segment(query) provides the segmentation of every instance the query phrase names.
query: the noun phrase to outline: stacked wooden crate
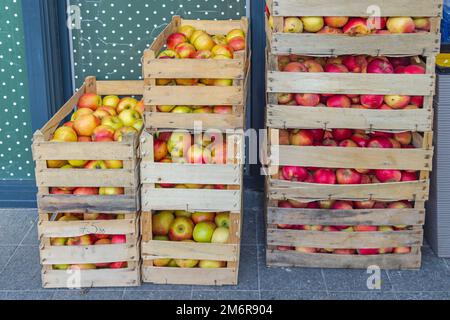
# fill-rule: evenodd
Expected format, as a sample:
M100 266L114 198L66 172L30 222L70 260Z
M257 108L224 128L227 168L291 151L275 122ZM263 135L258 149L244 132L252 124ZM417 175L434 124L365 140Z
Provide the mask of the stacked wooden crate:
M109 287L140 286L139 222L140 212L138 158L139 135L125 135L122 142L84 142L72 143L51 141L56 129L74 112L79 100L84 94L91 93L99 95L130 95L143 96L143 81L98 81L93 77L89 77L77 92L56 114L43 128L34 134L33 145L33 156L36 163L36 179L38 190L38 203L39 217L38 228L40 244L40 255L42 267L42 281L45 288ZM123 168L115 170L54 169L48 167L48 161L70 160L123 160ZM102 245L76 245L69 246L58 243L58 239L77 238L94 234L104 236L126 236L126 243ZM55 194L51 189L102 188L124 188L124 194L111 196L91 195ZM106 266L114 263L120 263L114 269ZM98 219L100 213L104 219Z
M423 226L425 219L425 204L429 196L429 174L432 169L433 145L433 97L435 93L435 58L440 49L440 35L439 24L443 1L378 1L382 16L390 17L394 16L431 17L431 31L411 34L373 34L354 37L340 34L284 33L284 18L290 16L306 17L311 16L326 16L367 17L372 1L358 1L350 4L346 1L315 1L313 6L310 1L267 0L271 22L266 22L268 40L267 57L267 85L268 99L267 114L269 165L270 175L267 179L267 265L272 266L321 267L326 268L366 268L372 265L390 269L415 269L421 266L421 247L423 243ZM399 56L416 56L417 63L426 66L426 74L299 73L279 72L279 56L291 54L320 57L331 57L344 55ZM371 132L413 132L413 144L416 149L382 149L327 147L317 146L303 147L280 145L280 129L353 129ZM281 180L278 167L294 166L335 169L339 168L388 169L420 171L420 178L416 181L392 183L378 183L359 185L325 185ZM277 96L282 93L290 93L376 95L404 95L425 97L422 109L391 110L346 108L306 107L279 105ZM356 201L378 201L383 202L406 201L414 204L412 208L398 209L333 210L325 209L296 209L279 207L280 201L293 200L304 203L339 200ZM350 232L332 232L282 228L282 226L345 226L352 228L359 226L409 226L395 231ZM407 254L355 255L345 254L344 249L359 250L364 249L401 248L412 248ZM319 248L315 253L305 253L304 248ZM329 254L335 250L342 250L340 254Z
M143 260L142 273L143 281L160 284L225 285L237 284L243 209L242 203L243 179L244 135L243 135L249 62L249 54L247 50L235 52L234 58L229 60L157 59L158 54L163 50L169 36L177 31L180 26L188 25L213 35L223 35L234 29L243 29L248 36L248 21L244 19L235 21L202 21L184 20L179 17L175 17L144 54L143 67L145 82L144 96L146 108L145 119L145 128L140 141L142 200L143 213L141 227L142 236L141 255ZM230 236L227 244L163 241L155 240L153 234L152 219L159 211L172 211L229 213L230 221ZM154 141L162 134L184 131L190 134L202 134L208 130L219 130L226 135L228 153L225 164L160 163L155 161L154 152ZM158 107L167 105L195 107L208 106L232 106L232 114L170 113L159 112ZM179 79L233 79L233 86L189 86L159 85L161 80ZM192 268L179 268L167 265L161 266L154 262L164 260L168 261L183 260L226 262L225 267L208 269ZM162 189L163 185L172 187Z

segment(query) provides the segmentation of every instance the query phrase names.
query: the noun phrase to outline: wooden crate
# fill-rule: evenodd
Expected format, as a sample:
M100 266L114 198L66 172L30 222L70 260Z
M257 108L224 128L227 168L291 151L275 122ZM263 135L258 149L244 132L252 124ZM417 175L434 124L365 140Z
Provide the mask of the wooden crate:
M233 134L227 135L229 149L229 155L228 164L220 165L213 164L209 165L162 163L155 163L153 150L154 140L153 132L144 131L141 136L141 181L142 185L141 200L143 211L148 212L155 210L165 210L210 211L214 212L225 211L240 212L242 203L243 181L244 135L235 130ZM229 186L224 190L186 189L178 189L156 188L155 184L181 184L220 185Z
M248 40L249 32L248 18L230 21L185 20L176 15L169 24L153 43L149 49L144 52L143 63L143 70L145 82L144 98L147 112L145 118L147 128L185 129L193 129L195 121L202 121L205 128L227 129L238 128L243 128L244 124L247 89L247 76L250 65L249 49L240 52L236 52L233 60L227 60L167 59L157 59L159 52L164 49L168 36L177 31L180 26L189 25L212 34L225 34L234 29L244 29ZM229 115L209 114L177 114L157 112L157 105L210 106L228 105L233 106L233 113ZM156 84L157 79L176 79L234 79L234 85L229 87L207 86L160 86Z
M267 118L267 126L273 128L299 128L306 129L329 128L346 128L366 130L383 130L432 132L434 114L433 103L436 83L435 64L435 57L428 57L424 63L426 67L426 74L419 75L401 74L367 74L345 73L307 73L279 72L277 56L267 52L268 64L267 89L268 95ZM328 108L322 104L316 107L305 107L278 105L277 95L281 93L347 94L405 95L418 96L425 96L423 109L403 110L374 110L350 108ZM422 62L418 56L414 58Z
M350 3L344 0L319 0L313 2L306 0L265 0L274 20L273 31L266 19L266 29L270 51L276 54L289 54L293 53L307 55L330 56L351 54L388 55L418 55L431 56L440 52L440 19L442 15L443 0L383 0L375 2L368 0L361 0ZM378 13L378 9L383 17L397 16L430 17L432 24L431 33L398 34L357 36L336 35L307 33L283 33L284 17L295 16L334 16L367 17Z
M36 162L36 181L38 188L38 206L40 210L48 212L95 212L99 213L108 212L135 212L139 210L139 170L138 153L139 139L138 135L125 136L123 142L69 143L50 142L51 137L55 131L76 108L79 98L86 93L96 93L100 95L143 95L144 81L98 81L93 77L88 77L83 85L43 128L35 133L33 139L33 157ZM87 170L65 169L51 169L47 167L47 160L122 160L125 168L117 170ZM50 187L125 187L125 194L111 197L100 196L50 195Z
M42 267L42 282L44 288L66 288L73 284L74 276L73 272L62 270L54 270L53 265L93 264L119 262L128 262L128 267L123 269L106 269L84 270L79 271L80 279L79 285L83 288L100 287L127 287L140 285L140 255L139 222L140 214L127 212L119 213L124 215L124 220L92 221L57 221L62 213L54 214L41 210L39 214L38 231L40 242L40 259ZM127 235L127 243L118 245L76 246L52 246L51 238L64 238L77 237L90 234L121 235Z
M239 262L240 252L240 243L242 224L242 212L230 212L230 238L228 244L208 244L165 241L156 241L152 239L152 212L144 212L141 225L142 235L141 253L143 262L142 269L142 278L143 282L159 284L192 285L212 285L216 286L229 285L237 285L238 281ZM152 262L156 259L186 259L220 261L226 261L228 265L224 268L216 269L204 269L198 268L188 269L160 267L155 267Z

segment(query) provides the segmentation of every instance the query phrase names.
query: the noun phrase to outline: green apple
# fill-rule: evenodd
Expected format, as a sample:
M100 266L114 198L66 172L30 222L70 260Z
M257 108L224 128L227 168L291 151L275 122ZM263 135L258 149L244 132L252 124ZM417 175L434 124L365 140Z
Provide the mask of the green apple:
M138 131L139 132L143 129L144 125L144 121L145 120L142 119L138 120L134 123L132 127Z
M114 116L108 116L102 119L102 125L108 126L112 128L116 131L120 129L124 126L124 124L118 117Z
M214 223L210 222L201 222L195 226L193 234L194 241L198 242L199 243L211 243L211 242L216 226Z
M164 105L162 106L158 106L157 108L159 112L168 113L169 113L177 106L173 105Z
M228 228L220 227L215 230L211 240L212 243L223 244L224 244L228 243L230 232Z
M119 118L126 127L133 127L133 126L137 121L141 120L141 118L140 114L136 111L132 109L126 109L119 114Z
M215 222L218 227L230 228L230 217L229 213L218 213L215 218Z
M226 267L226 262L220 261L216 261L202 260L204 261L200 261L198 265L199 268L208 269L215 269L222 268Z
M184 106L179 106L175 107L172 111L172 113L178 113L185 114L192 113L192 109L190 107Z
M178 217L184 217L191 218L192 214L192 213L185 211L175 211L175 216Z
M176 259L175 261L176 265L180 268L194 268L198 265L199 261L197 260L188 260Z
M118 96L114 96L110 95L111 96L105 96L103 99L103 106L111 107L115 109L119 104L120 100Z

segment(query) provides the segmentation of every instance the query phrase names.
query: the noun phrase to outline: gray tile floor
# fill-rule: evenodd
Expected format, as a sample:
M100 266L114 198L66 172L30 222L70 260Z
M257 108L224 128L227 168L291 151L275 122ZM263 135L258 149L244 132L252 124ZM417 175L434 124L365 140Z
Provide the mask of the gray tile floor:
M184 300L233 299L243 300L272 299L320 300L331 299L350 300L357 299L400 299L405 300L450 299L450 261L436 257L430 248L425 246L423 250L424 257L423 268L419 271L387 271L382 273L382 290L369 291L366 284L368 276L364 270L274 269L265 268L263 204L263 194L249 191L246 195L245 225L241 258L240 282L238 286L221 287L161 286L145 284L138 288L94 289L86 291L52 290L42 290L41 285L36 226L37 214L36 210L0 210L0 299L43 299L99 300L178 299Z

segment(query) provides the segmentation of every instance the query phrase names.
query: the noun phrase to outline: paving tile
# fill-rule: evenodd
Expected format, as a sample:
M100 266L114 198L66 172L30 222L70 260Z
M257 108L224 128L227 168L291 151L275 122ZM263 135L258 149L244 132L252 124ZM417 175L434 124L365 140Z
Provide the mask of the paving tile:
M242 235L242 239L241 243L247 245L256 245L257 243L257 228L256 215L254 211L250 209L245 209L244 214L243 228Z
M320 292L298 291L289 291L279 290L275 291L261 291L261 300L269 300L273 301L284 300L328 300L329 298L325 291Z
M423 253L423 261L421 270L415 271L406 270L404 271L388 271L389 277L393 286L394 291L399 292L413 292L430 291L445 292L450 290L450 272L443 260L437 257L429 247L424 247L422 251Z
M0 246L0 272L5 267L11 256L16 248L16 246Z
M191 291L174 291L168 290L166 291L125 291L124 300L191 300Z
M39 246L39 241L37 227L37 221L25 236L21 244L21 245L30 246Z
M326 286L320 269L287 268L269 268L265 266L265 248L260 245L258 251L260 264L259 265L260 289L263 290L278 290L297 291L301 290L310 291L326 291Z
M396 293L396 298L399 300L450 300L450 292L403 292L399 293Z
M255 209L260 209L264 208L264 193L259 191L250 190L246 190L244 194L244 199L245 199L244 203L244 207L246 208Z
M238 290L231 291L224 290L220 291L194 291L192 298L194 300L209 300L213 301L220 300L234 300L251 301L260 300L259 291L236 291Z
M374 274L372 273L368 274L366 270L360 269L361 270L338 269L324 269L323 273L326 285L328 290L336 292L341 291L345 292L358 291L372 291L369 289L368 282L369 278ZM381 271L381 291L392 291L393 289L386 271ZM372 284L372 281L369 283Z
M258 245L262 245L266 246L267 242L266 241L266 225L265 221L266 221L265 215L265 211L261 209L255 209L257 210L253 210L256 217L257 233L257 241Z
M36 223L37 215L37 211L33 210L2 210L0 213L0 242L4 245L16 245L20 244L23 239L30 229Z
M190 292L192 290L192 286L188 285L163 285L147 283L142 283L142 285L138 287L129 287L125 289L126 292L141 291L188 291Z
M53 290L45 290L27 291L21 290L23 291L10 291L6 292L5 300L25 300L29 301L38 300L51 300L53 297L55 293Z
M0 300L5 300L7 296L7 292L3 291L0 291Z
M53 298L55 300L122 300L123 295L125 291L116 289L115 291L109 290L104 291L94 290L60 290L56 292Z
M331 300L395 300L396 298L395 293L391 292L329 292L328 299Z
M5 267L0 275L0 288L3 290L41 290L41 268L39 258L39 251L37 247L27 246L19 246L10 261Z
M212 290L216 291L239 290L258 290L258 277L257 246L249 245L242 245L241 248L239 276L239 284L236 286L222 286L218 287L214 286L194 286L193 289L195 291L208 291Z

